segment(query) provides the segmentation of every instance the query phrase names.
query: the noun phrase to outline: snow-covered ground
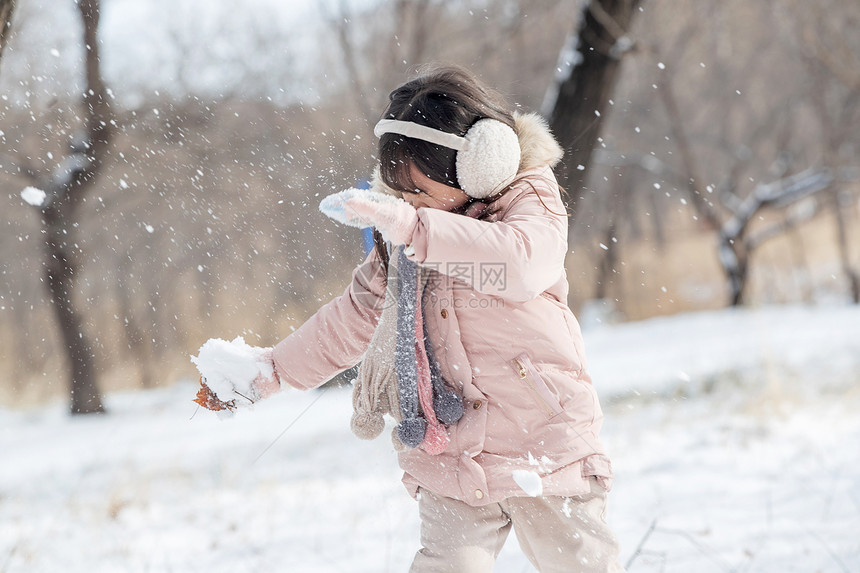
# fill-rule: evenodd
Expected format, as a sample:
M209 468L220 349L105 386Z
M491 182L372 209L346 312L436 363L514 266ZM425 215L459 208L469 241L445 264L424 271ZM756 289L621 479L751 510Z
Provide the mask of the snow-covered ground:
M200 571L381 572L405 571L418 544L417 507L398 483L400 475L389 441L360 442L349 433L349 390L286 392L224 421L190 403L197 389L191 381L162 390L108 395L109 416L70 419L63 403L27 412L0 410L0 572ZM622 559L631 572L860 572L860 307L791 307L701 313L591 329L585 332L593 376L605 403L604 439L613 456L617 476L608 517L622 541ZM502 552L496 572L532 572L512 537Z

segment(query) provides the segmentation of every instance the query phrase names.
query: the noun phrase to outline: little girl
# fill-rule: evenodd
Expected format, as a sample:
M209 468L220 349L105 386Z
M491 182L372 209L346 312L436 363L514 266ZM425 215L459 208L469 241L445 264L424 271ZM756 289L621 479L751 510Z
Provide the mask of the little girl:
M363 361L355 385L352 429L362 438L376 437L383 429L382 413L397 420L393 438L404 473L403 483L419 503L422 547L414 558L411 571L489 572L512 526L528 559L542 572L619 572L617 541L604 520L612 470L599 436L603 416L588 373L579 325L566 304L568 289L564 266L567 249L566 213L552 169L563 152L539 116L510 112L503 99L458 67L430 69L391 92L387 109L373 132L379 137L379 162L369 191L349 190L324 199L321 210L344 224L376 228L376 247L356 269L348 288L272 349L257 349L255 357L264 366L249 387L202 388L214 409L265 397L285 385L301 389L315 388L337 373Z

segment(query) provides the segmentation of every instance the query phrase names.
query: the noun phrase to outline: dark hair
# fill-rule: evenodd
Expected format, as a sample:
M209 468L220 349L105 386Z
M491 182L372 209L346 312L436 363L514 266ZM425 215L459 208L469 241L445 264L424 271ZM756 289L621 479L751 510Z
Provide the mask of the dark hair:
M446 132L462 136L480 119L491 118L502 122L515 129L514 118L504 98L497 92L485 86L472 74L461 67L448 65L425 67L419 70L419 75L389 93L389 104L383 115L383 119L394 119L413 122ZM410 172L410 164L414 164L420 171L434 181L460 189L456 171L456 151L436 144L396 134L388 133L381 136L379 143L380 174L386 185L402 193L416 192Z

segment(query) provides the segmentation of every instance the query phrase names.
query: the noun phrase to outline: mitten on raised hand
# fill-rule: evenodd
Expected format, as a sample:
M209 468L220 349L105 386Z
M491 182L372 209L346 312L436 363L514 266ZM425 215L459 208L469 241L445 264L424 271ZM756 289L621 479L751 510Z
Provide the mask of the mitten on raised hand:
M238 407L250 405L275 393L280 390L280 383L272 357L272 349L248 346L240 336L230 342L219 339L210 339L201 347L197 356L190 358L200 371L202 388L198 394L196 402L209 409L234 411Z
M320 209L323 213L341 223L356 227L375 227L382 235L384 239L394 244L410 244L414 230L418 223L417 210L404 200L385 193L369 190L349 189L324 198L320 205Z

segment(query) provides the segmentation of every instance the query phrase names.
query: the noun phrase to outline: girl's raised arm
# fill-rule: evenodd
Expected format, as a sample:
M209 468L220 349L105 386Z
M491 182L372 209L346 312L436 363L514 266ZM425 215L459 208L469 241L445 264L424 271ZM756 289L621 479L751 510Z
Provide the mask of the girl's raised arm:
M415 251L410 257L418 263L467 281L478 291L514 300L526 301L535 298L558 281L564 274L564 262L567 249L567 222L557 186L547 167L548 176L531 178L535 191L528 187L510 205L501 220L493 222L478 220L438 209L428 208L417 209L419 222L412 235L411 247ZM505 281L481 281L481 270L489 272L504 272ZM472 272L456 274L456 269L466 265Z

